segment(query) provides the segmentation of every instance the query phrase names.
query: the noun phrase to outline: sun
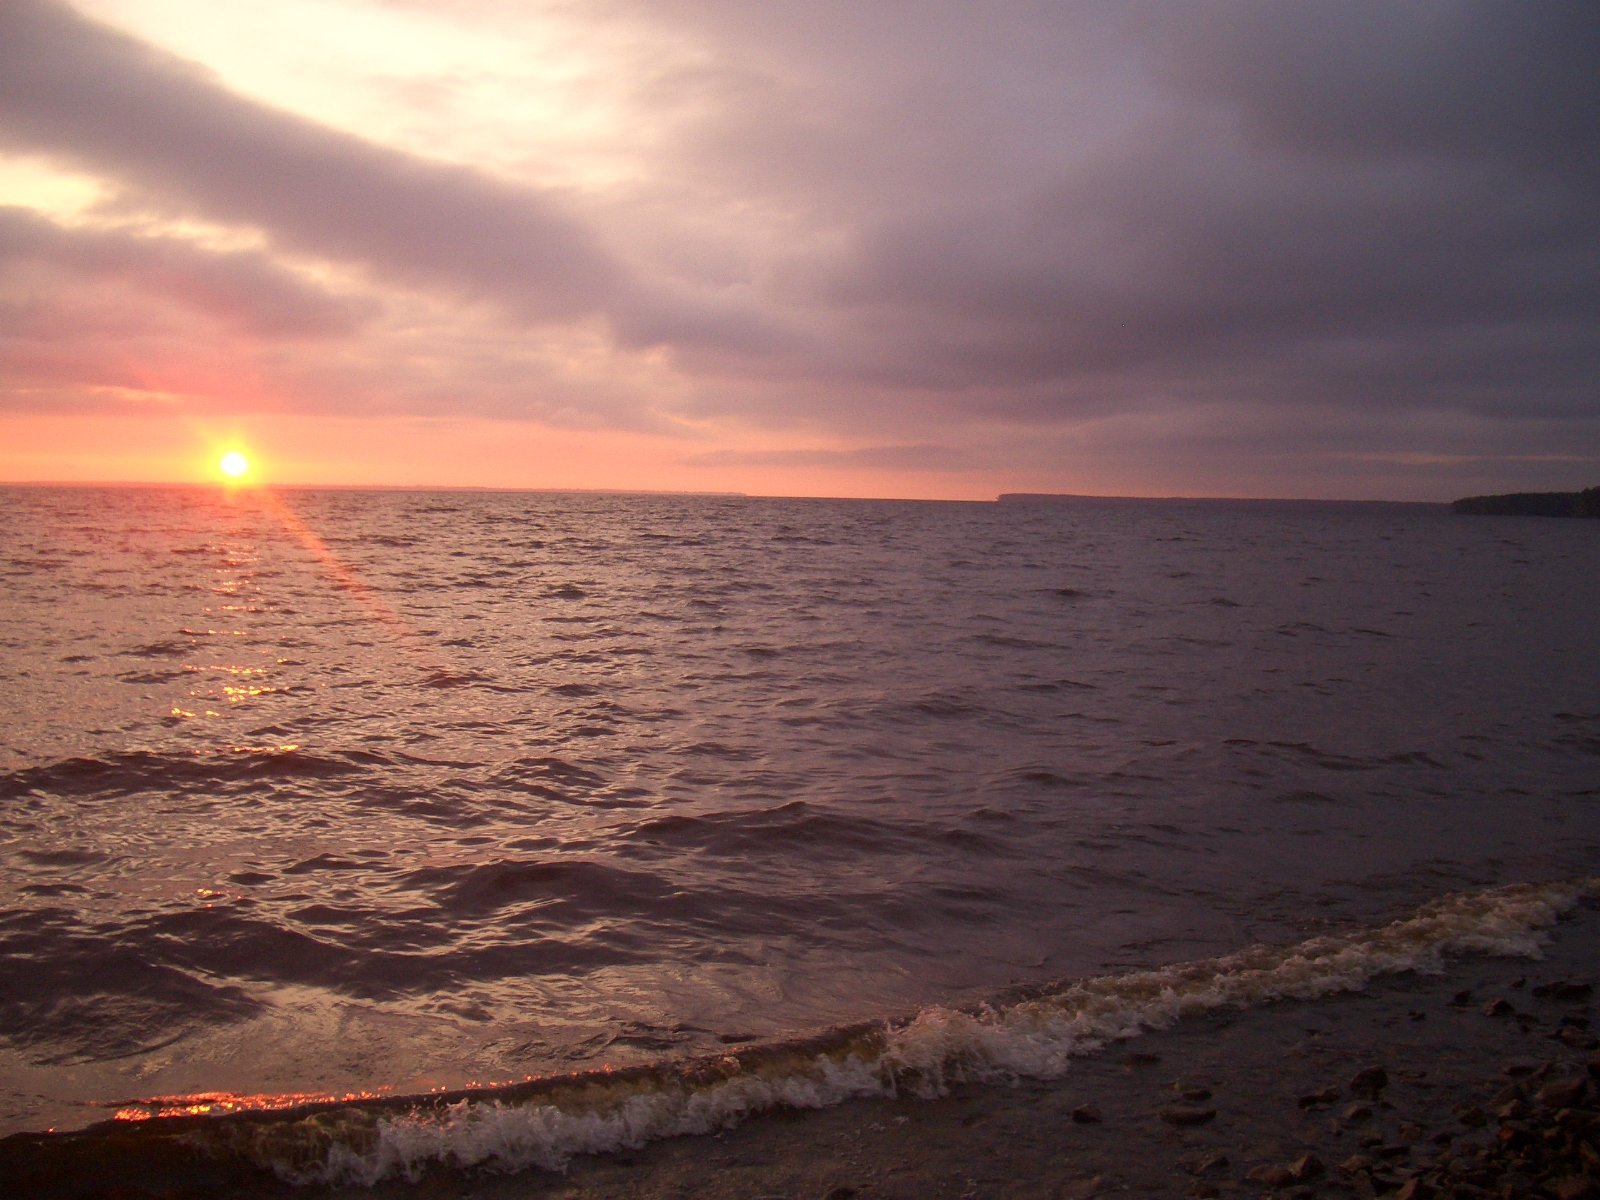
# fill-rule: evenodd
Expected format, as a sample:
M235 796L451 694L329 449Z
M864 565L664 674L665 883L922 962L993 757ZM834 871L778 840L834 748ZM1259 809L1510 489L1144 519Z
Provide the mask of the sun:
M249 473L252 465L246 455L235 449L222 455L217 464L217 468L224 478L233 481L242 481Z

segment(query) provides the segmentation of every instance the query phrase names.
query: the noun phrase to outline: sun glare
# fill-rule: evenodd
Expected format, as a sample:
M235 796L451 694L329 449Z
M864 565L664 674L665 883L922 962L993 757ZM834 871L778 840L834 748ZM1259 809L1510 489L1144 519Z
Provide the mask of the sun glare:
M239 451L229 451L220 458L217 464L217 468L224 478L233 481L241 481L250 473L251 465L247 457Z

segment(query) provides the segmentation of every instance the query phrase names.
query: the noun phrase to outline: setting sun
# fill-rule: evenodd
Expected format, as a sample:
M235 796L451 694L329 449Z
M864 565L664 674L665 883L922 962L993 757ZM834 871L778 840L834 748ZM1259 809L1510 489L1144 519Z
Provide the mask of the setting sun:
M250 462L244 454L238 451L230 451L222 456L218 462L218 469L225 478L232 480L241 480L250 472Z

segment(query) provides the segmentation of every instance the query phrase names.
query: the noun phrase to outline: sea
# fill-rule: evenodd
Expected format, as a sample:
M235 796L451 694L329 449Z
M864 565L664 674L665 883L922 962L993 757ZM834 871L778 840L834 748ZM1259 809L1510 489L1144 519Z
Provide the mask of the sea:
M286 1179L367 1182L444 1165L518 1169L723 1124L768 1107L1060 1072L1071 1057L1199 1010L1326 992L1470 952L1514 952L1594 887L1600 868L1600 525L1585 521L1453 515L1442 505L1062 498L963 503L592 493L14 486L0 496L0 1135L167 1121L274 1130L251 1153Z

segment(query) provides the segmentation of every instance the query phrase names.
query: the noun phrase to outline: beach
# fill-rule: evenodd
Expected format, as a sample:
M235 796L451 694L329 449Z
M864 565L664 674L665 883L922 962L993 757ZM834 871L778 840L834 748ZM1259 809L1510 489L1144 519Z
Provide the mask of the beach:
M1596 1194L1594 983L1600 956L1600 915L1591 899L1558 922L1538 958L1469 956L1452 959L1443 975L1409 973L1378 979L1358 991L1203 1015L1117 1043L1075 1062L1058 1081L956 1086L937 1099L858 1100L816 1111L777 1110L714 1134L666 1139L613 1154L575 1157L564 1171L491 1172L432 1167L415 1180L343 1187L289 1186L249 1164L128 1151L155 1131L139 1127L54 1141L15 1137L0 1144L0 1180L18 1196L183 1200L220 1196L317 1200L575 1200L708 1198L1034 1200L1111 1196L1544 1196L1573 1200Z

